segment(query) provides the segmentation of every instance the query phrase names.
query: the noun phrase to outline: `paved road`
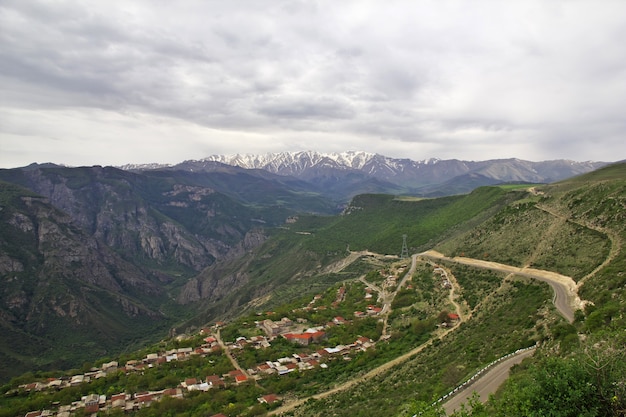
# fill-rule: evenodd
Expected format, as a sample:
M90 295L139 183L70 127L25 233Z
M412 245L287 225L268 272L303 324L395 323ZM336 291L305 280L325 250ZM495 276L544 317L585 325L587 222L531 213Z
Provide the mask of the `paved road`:
M448 415L453 413L455 410L459 410L462 404L466 402L472 396L474 392L478 393L481 402L486 402L490 394L494 393L503 382L508 378L510 369L514 365L519 363L524 359L532 355L536 349L531 349L511 357L502 361L489 370L472 384L458 393L442 406Z
M548 283L554 291L553 303L557 309L563 316L567 320L571 323L574 321L574 310L571 305L571 299L576 295L572 295L571 292L566 285L557 281L553 280L548 277L534 273L526 273L523 269L515 274L539 280Z

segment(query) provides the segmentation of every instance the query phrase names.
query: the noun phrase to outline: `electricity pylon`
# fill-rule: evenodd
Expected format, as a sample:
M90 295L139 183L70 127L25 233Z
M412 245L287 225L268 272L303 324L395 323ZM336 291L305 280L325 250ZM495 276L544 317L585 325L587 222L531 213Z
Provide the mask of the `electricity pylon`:
M406 240L407 236L405 233L403 236L403 242L401 254L400 258L403 259L408 258L409 254L408 253L408 249Z

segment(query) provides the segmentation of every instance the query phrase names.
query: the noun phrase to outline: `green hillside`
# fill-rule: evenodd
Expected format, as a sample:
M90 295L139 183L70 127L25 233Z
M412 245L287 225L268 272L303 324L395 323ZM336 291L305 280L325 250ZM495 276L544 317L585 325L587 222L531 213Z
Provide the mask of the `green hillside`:
M529 330L530 339L542 343L535 357L517 370L497 396L484 406L476 403L459 415L466 416L554 415L565 416L594 415L603 416L622 415L626 401L626 376L624 338L626 299L626 254L622 251L626 234L626 164L618 164L571 180L540 187L507 206L486 221L437 245L436 249L450 256L472 257L518 266L530 266L570 275L580 284L579 295L587 303L572 326L549 313L550 305L530 307L533 301L528 295L510 298L492 277L486 277L467 267L447 265L458 279L464 300L475 316L458 332L412 360L359 386L321 401L312 402L290 414L295 416L332 415L374 415L365 410L389 410L392 415L412 416L417 413L430 416L444 416L442 408L430 407L431 401L446 392L445 381L462 380L473 373L468 366L476 352L498 356L499 343L512 341ZM508 318L507 313L516 309L508 303L518 303L532 309L526 313L518 311ZM514 320L514 330L505 327ZM478 337L478 344L472 343L472 337ZM484 358L480 363L487 363L491 358Z
M299 215L295 221L275 230L271 238L249 256L213 266L202 273L187 286L208 288L212 291L205 298L206 310L193 323L197 325L204 321L238 312L233 306L241 306L253 300L254 308L269 307L303 293L312 293L344 279L354 278L363 272L356 264L352 270L344 271L340 274L327 272L330 266L344 258L348 250L354 252L369 250L376 253L399 256L402 250L403 234L407 234L407 245L413 253L429 248L448 234L458 232L487 217L497 209L523 196L521 192L513 192L497 187L482 187L467 195L430 199L408 199L385 195L364 195L356 197L342 215L333 217L325 216ZM229 286L221 288L225 280Z
M456 416L552 415L557 416L621 416L626 408L626 320L626 256L623 243L626 238L626 164L618 164L570 180L548 185L516 187L482 187L467 195L422 200L372 194L356 196L341 216L298 215L271 232L263 244L247 249L245 255L213 264L181 290L178 301L203 313L178 327L177 336L119 358L119 368L87 383L56 390L29 388L27 383L71 379L71 373L25 375L6 385L0 404L0 416L19 415L35 409L59 409L88 394L104 394L112 416L123 412L114 406L112 396L123 391L128 395L125 403L139 404L138 393L149 392L160 398L147 407L130 408L130 415L227 416L281 415L286 416L376 416L383 413L394 416L443 416L443 408L432 404L500 358L524 348L535 347L534 355L512 370L512 376L486 404L475 402ZM576 319L569 323L549 284L524 275L519 268L526 268L559 274L582 301L567 299ZM192 378L202 380L223 381L219 388L187 390ZM156 362L176 349L194 348L194 355ZM235 363L247 373L247 382L237 383ZM422 253L433 248L449 258L437 260ZM400 259L404 234L412 257ZM167 388L180 389L180 396L161 392ZM283 326L283 336L274 337L273 329ZM504 265L499 270L484 265ZM459 257L473 262L460 264ZM103 360L94 365L101 370Z

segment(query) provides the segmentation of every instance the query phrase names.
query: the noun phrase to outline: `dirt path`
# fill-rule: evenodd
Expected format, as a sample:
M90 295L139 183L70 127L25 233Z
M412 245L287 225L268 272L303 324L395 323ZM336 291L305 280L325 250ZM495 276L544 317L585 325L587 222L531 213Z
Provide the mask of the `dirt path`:
M381 339L387 335L388 322L388 318L391 307L389 299L389 295L384 289L377 285L369 282L365 278L365 276L362 276L358 279L363 283L369 288L375 291L379 294L378 299L382 301L383 305L381 315L383 322L383 328L381 334Z
M465 321L471 319L471 312L465 317L460 304L456 301L456 297L455 288L458 285L452 274L448 275L450 282L453 282L452 287L449 294L449 300L451 304L455 307L455 312L459 317L461 321Z
M429 258L448 261L465 265L533 278L548 283L553 289L555 293L554 302L555 306L559 311L568 321L573 322L574 318L574 310L582 308L583 304L577 293L577 286L572 278L554 272L525 267L521 268L494 262L462 257L458 257L450 258L438 252L430 250L419 255Z
M372 370L361 376L352 379L346 382L321 393L291 401L272 411L267 415L280 415L291 411L300 406L310 399L322 399L339 392L346 390L384 373L393 367L402 363L419 353L430 345L436 340L440 340L460 326L460 321L456 325L447 329L440 334L414 349Z
M380 256L380 255L367 251L351 251L346 257L330 265L324 269L324 273L336 273L340 272L348 266L363 256Z
M270 412L268 415L280 415L291 411L300 406L310 399L322 399L330 396L336 393L347 390L355 386L384 373L395 366L400 364L408 360L422 351L429 346L436 340L441 340L451 332L457 329L463 321L463 317L461 307L454 299L454 286L457 285L455 280L449 296L450 300L455 307L457 313L461 319L453 326L446 329L423 344L400 356L381 365L365 374L352 379L321 393L313 395L309 397L288 401L280 407ZM415 271L418 255L413 255L411 268L397 289L388 300L389 306L401 286ZM374 286L366 282L363 277L362 281L368 285Z
M586 222L575 220L570 217L558 212L543 205L537 204L536 207L553 216L589 229L594 230L607 236L611 243L611 247L608 256L601 264L588 274L578 281L577 286L578 288L588 279L596 274L600 270L606 267L609 263L613 261L620 252L623 246L622 240L619 234L607 229L602 228Z
M467 307L468 314L465 314L463 307L456 301L457 293L461 293L461 288L453 273L448 269L436 264L431 260L425 257L423 260L430 263L431 265L436 266L444 270L446 275L445 276L448 281L451 285L451 287L448 298L450 302L454 307L456 313L459 317L461 321L465 321L469 320L472 316L472 311ZM413 256L415 261L421 255L417 254Z
M230 351L227 347L223 341L221 336L219 328L215 334L215 337L219 345L224 353L228 358L235 369L241 371L245 375L248 380L252 380L258 387L258 381L250 376L246 370L241 367L237 361L232 355Z

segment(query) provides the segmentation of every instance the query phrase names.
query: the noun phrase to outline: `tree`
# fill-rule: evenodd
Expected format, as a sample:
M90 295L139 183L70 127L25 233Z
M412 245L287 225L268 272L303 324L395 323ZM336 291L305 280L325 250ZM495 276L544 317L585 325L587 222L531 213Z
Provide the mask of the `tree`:
M567 417L626 416L626 350L622 344L590 340L583 349L566 358L554 357L545 357L532 364L526 371L512 377L506 384L501 396L492 402L499 416L515 415Z
M415 416L424 417L445 417L446 413L441 404L437 403L433 404L422 401L414 400L404 407L404 409L399 416L404 417L411 417Z
M488 417L491 415L488 411L486 406L480 401L480 397L477 392L474 391L471 396L466 403L462 404L460 410L456 411L452 415L452 417Z

